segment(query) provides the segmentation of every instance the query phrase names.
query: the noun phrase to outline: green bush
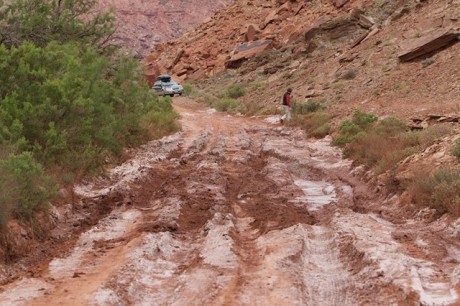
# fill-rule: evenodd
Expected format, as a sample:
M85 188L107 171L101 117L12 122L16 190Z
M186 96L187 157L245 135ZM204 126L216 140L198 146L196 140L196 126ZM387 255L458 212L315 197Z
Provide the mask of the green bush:
M223 98L212 104L212 105L216 110L224 112L231 112L236 110L238 106L238 102L236 100L229 98Z
M10 171L3 166L0 166L0 219L0 226L2 227L7 224L7 222L13 213L15 205L19 200L20 192L15 180Z
M351 120L346 120L342 122L339 128L339 135L333 139L334 144L340 146L344 146L350 143L357 141L361 139L367 135L367 131L373 124L378 118L376 115L370 114L358 110L354 112Z
M225 97L233 99L237 99L245 95L246 95L246 91L242 86L238 85L234 85L230 87L225 91L224 96Z
M149 133L152 138L158 138L164 135L170 134L179 130L180 128L176 120L179 117L178 114L172 111L168 111L153 109L141 117L141 126ZM170 102L165 102L168 107L171 105ZM168 96L167 99L171 99ZM163 98L159 100L164 100Z
M9 213L13 212L15 216L25 220L30 219L35 211L46 208L47 201L51 199L57 192L56 186L51 182L50 178L45 175L41 165L34 161L31 152L24 152L18 155L12 155L6 159L0 161L0 173L3 173L0 183L6 190L2 188L1 207L6 209L1 216L2 222L6 222L7 218L9 217Z
M16 48L7 49L0 45L0 60L3 64L0 68L0 142L14 144L21 150L33 152L39 161L45 165L59 164L72 167L85 165L89 168L97 167L107 154L118 154L123 146L138 144L146 139L147 134L140 124L142 117L152 111L162 114L173 121L171 101L161 99L150 93L134 60L121 57L110 58L88 48L82 52L76 44L59 45L53 42L43 49L28 43Z
M0 210L0 223L5 224L11 215L24 219L31 218L35 211L42 209L55 192L54 186L45 174L45 170L59 168L64 183L73 182L76 173L80 175L100 169L108 157L118 155L123 147L139 145L152 137L159 137L178 129L176 122L177 116L171 105L171 99L158 97L150 91L137 60L112 52L115 48L105 48L114 27L114 19L110 13L92 13L96 0L55 1L51 0L24 0L8 1L7 6L0 0Z
M358 110L353 113L352 120L352 122L360 127L361 129L365 130L369 128L373 123L377 121L378 117L372 114L366 113L362 111Z

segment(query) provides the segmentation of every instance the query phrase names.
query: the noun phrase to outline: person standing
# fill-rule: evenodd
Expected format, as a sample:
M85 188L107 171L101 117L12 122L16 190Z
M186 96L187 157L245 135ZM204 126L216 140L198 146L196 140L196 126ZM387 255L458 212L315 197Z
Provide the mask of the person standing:
M282 117L280 118L280 122L282 123L286 121L287 122L291 120L292 100L291 94L292 92L292 88L288 88L286 92L284 93L283 97L282 102L284 113Z

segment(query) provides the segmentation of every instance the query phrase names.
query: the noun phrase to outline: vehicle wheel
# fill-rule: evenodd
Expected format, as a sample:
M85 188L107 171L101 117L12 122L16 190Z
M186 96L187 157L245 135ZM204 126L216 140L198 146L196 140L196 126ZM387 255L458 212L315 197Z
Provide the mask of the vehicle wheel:
M182 93L179 93L179 96L182 96Z
M174 97L174 94L170 94L170 97Z

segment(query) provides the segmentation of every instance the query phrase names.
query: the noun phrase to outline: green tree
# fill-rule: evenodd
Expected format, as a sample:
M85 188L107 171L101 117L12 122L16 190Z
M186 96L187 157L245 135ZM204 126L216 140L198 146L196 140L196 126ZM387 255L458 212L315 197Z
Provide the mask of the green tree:
M46 208L46 203L54 194L55 188L47 170L59 168L70 178L77 172L85 174L94 169L100 170L107 157L120 153L123 147L137 145L152 137L159 137L177 130L176 115L172 108L170 99L160 98L150 91L136 60L111 52L105 52L101 47L113 29L113 17L107 13L91 15L90 11L96 0L22 0L10 1L7 6L0 0L0 225L6 224L10 216L26 219L31 218L38 209Z
M61 45L53 42L44 48L40 48L30 43L24 44L17 48L8 49L0 46L0 90L0 141L16 145L17 149L34 152L38 160L46 164L63 163L67 160L72 160L72 165L78 167L83 166L77 161L98 163L105 153L118 153L123 146L136 144L146 136L146 132L140 125L142 116L154 110L160 113L172 113L170 102L162 102L150 92L134 60L121 57L115 60L100 54L95 49L87 48L83 51L75 44ZM93 163L86 167L95 167Z
M52 41L58 41L62 43L73 41L78 41L81 43L102 46L107 40L113 32L115 27L115 20L113 16L110 12L100 13L93 12L93 8L97 0L16 0L7 5L0 2L0 44L6 45L7 47L18 46L26 41L32 42L37 45L42 47Z

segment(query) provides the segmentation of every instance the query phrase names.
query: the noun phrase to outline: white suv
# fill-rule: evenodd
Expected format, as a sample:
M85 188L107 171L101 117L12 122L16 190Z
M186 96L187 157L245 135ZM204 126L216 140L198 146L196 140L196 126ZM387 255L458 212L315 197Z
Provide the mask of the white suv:
M164 74L157 77L157 81L153 85L152 89L154 89L159 96L163 96L168 95L172 97L177 94L182 96L183 90L183 86L172 80L170 76L165 74Z

